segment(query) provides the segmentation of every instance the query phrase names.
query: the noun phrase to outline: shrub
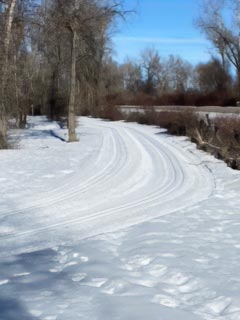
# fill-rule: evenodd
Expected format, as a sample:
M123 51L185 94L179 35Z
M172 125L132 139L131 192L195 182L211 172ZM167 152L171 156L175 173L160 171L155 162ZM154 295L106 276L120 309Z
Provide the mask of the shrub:
M124 117L120 110L119 110L117 106L107 105L103 107L100 112L100 117L104 119L107 119L113 121L118 121L124 119Z

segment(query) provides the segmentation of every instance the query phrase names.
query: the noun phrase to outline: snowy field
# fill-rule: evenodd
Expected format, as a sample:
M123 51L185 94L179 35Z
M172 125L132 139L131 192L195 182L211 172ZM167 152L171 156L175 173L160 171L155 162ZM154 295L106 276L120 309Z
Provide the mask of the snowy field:
M81 118L78 127L79 143L69 144L65 143L66 132L42 117L29 118L30 129L17 132L20 137L18 150L0 151L0 239L0 320L200 320L240 320L240 173L227 168L225 164L200 151L184 137L174 137L157 128L121 122L114 123L100 120Z
M207 106L202 107L188 106L180 106L176 105L168 106L151 106L147 107L141 106L134 106L124 105L119 107L119 110L124 114L129 115L129 114L137 112L137 113L144 114L147 110L152 111L158 112L177 111L194 111L204 115L209 114L211 118L212 117L220 116L229 117L235 117L240 115L240 107L229 107Z

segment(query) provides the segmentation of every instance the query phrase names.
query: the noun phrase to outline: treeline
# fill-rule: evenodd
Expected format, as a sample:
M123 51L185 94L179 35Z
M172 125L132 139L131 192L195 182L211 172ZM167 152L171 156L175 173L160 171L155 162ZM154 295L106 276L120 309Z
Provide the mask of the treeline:
M215 51L211 61L194 66L184 59L172 55L166 58L153 48L145 49L134 61L129 59L120 65L112 59L110 35L115 22L127 14L123 8L123 0L0 0L0 147L6 147L7 141L8 119L15 119L16 128L22 128L26 126L27 115L47 114L51 120L66 119L68 125L69 141L77 140L75 129L75 115L105 116L113 106L126 104L135 105L218 105L222 106L235 105L239 99L240 87L240 63L239 20L239 0L223 1L213 0L204 7L196 24L213 44ZM233 19L229 27L225 12L225 8L232 9ZM231 4L231 8L227 4Z
M193 105L197 106L204 105L218 105L222 106L235 105L240 96L240 37L239 33L240 23L240 9L239 0L229 0L221 1L217 0L207 1L202 0L198 18L195 23L197 28L202 32L212 45L212 59L206 63L201 63L194 67L186 61L178 57L171 56L167 58L163 59L155 49L146 49L139 58L132 61L128 61L120 66L112 66L113 78L118 81L118 85L111 92L108 98L111 103L141 105Z
M75 114L81 115L84 109L93 114L97 114L101 100L105 95L104 91L105 85L103 79L104 70L109 56L109 31L118 17L122 17L127 13L122 9L123 2L112 0L41 0L0 0L0 88L0 147L6 147L7 141L8 119L16 119L16 128L24 128L28 114L47 114L50 119L67 118L70 142L77 140L75 129Z
M238 87L237 82L230 71L230 65L225 62L225 66L217 57L213 57L208 63L201 63L196 66L191 65L189 62L179 57L171 55L167 58L163 58L156 49L151 48L147 48L134 61L129 59L124 63L120 65L112 61L108 66L110 72L108 91L109 91L108 100L110 104L125 105L186 105L198 106L209 105L217 105L222 106L235 105L238 94Z

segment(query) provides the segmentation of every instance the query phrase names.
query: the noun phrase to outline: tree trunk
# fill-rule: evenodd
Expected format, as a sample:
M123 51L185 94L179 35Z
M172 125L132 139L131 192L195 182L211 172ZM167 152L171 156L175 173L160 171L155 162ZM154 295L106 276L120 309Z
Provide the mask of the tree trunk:
M70 90L70 94L68 110L68 128L69 142L73 142L78 141L76 135L76 130L75 109L76 89L76 52L77 40L77 36L76 32L72 29L72 40L71 61L71 71Z
M2 141L6 140L7 130L7 115L5 93L6 80L8 67L8 58L9 50L11 35L13 19L14 15L14 11L17 1L18 0L10 0L9 3L8 7L6 10L6 22L4 30L3 38L4 40L3 44L2 61L2 66L0 74L1 74L1 82L0 103L0 136Z
M240 69L238 70L237 71L237 91L238 99L240 102Z
M11 0L8 7L6 11L6 23L4 32L4 36L3 61L1 82L3 94L4 92L4 90L6 81L6 77L8 66L8 58L10 42L11 36L12 26L14 15L14 11L17 1L18 0Z

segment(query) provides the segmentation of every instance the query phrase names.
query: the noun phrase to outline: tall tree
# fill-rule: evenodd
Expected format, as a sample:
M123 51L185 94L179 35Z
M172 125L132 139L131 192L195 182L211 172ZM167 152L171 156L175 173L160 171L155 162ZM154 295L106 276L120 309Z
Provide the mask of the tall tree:
M215 48L216 48L222 59L223 66L225 67L225 63L226 59L233 65L236 71L237 78L238 82L238 94L240 97L240 32L240 4L239 0L211 0L211 2L207 1L202 1L202 10L197 22L197 25L212 43ZM231 23L228 23L227 17L231 14Z
M141 57L141 64L145 81L145 92L149 94L153 94L155 92L158 81L158 75L161 70L160 57L158 51L153 48L147 48L142 52Z
M196 84L201 92L205 94L212 93L217 93L222 94L228 92L232 82L231 77L229 72L227 72L226 68L224 68L219 60L215 58L212 59L212 60L206 63L202 63L197 65L195 69L195 76Z
M45 22L47 32L52 31L49 36L55 35L55 41L58 36L58 42L54 41L55 48L60 62L63 55L68 56L68 64L69 68L67 75L69 85L68 96L68 106L67 110L68 124L69 142L77 141L75 126L76 98L84 96L83 91L90 88L95 88L94 94L98 96L99 77L104 50L105 38L105 34L109 26L117 15L121 15L123 13L119 2L111 0L107 1L89 0L71 0L67 2L63 0L52 0L47 7L47 22ZM88 90L87 96L90 96L92 90ZM86 82L91 85L88 88Z

